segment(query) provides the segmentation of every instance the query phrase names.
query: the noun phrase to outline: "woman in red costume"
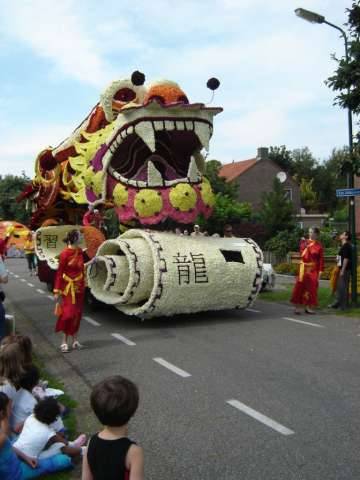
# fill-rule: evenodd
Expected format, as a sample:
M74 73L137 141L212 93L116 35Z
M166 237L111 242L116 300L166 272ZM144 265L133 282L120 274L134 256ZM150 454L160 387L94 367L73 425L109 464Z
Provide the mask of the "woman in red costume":
M80 321L82 316L85 290L84 271L84 258L82 249L78 246L81 240L81 233L77 230L71 230L68 234L65 240L67 247L61 252L59 260L59 266L55 277L54 294L57 301L60 297L62 300L59 310L58 318L55 329L56 332L63 332L63 341L60 347L61 351L65 353L69 351L68 336L73 337L72 349L80 349L82 346L77 339L77 335L80 325Z
M320 233L319 228L309 228L309 240L302 240L300 244L300 252L301 258L299 272L293 291L291 301L296 306L295 313L300 314L300 306L305 306L305 313L314 314L315 312L312 308L318 305L317 295L319 280L324 268L324 261L323 248L318 239Z

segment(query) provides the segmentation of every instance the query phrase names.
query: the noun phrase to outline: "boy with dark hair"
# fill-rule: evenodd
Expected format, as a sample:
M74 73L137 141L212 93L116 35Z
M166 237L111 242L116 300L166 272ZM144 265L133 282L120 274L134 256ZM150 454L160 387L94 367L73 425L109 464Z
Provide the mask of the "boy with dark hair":
M120 376L112 376L99 383L93 388L90 399L92 409L104 428L90 439L87 451L83 458L83 467L82 480L144 480L144 467L143 450L127 437L128 433L128 422L137 410L139 402L139 394L136 385L132 382Z
M31 415L37 402L36 398L33 396L32 392L33 388L37 385L40 379L39 371L36 366L33 365L26 368L19 381L20 388L17 392L14 399L12 413L10 422L12 430L16 433L20 432L27 417Z
M58 403L55 399L50 397L39 401L34 408L34 413L26 419L22 430L18 438L14 444L15 448L34 460L51 457L59 453L63 453L71 457L75 457L82 454L84 446L86 442L86 436L82 434L74 442L68 442L61 436L56 433L52 425L58 418L60 414L60 408Z

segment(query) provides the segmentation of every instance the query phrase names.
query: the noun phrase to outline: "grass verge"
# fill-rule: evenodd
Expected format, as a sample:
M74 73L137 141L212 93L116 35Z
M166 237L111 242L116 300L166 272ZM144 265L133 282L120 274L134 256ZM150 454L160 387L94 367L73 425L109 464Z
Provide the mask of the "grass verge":
M269 292L266 291L261 293L259 297L262 300L283 303L289 303L293 286L288 286L281 290L276 290ZM329 289L325 287L319 287L318 293L319 309L327 309L328 305L333 301L333 297ZM352 308L347 311L341 311L335 310L332 312L338 315L352 317L356 318L360 318L360 308Z
M59 397L59 401L65 406L69 408L70 410L69 414L63 419L65 427L67 428L67 432L70 439L74 439L77 434L77 426L76 418L74 410L77 406L77 402L75 401L65 393L63 396ZM41 378L47 380L49 384L49 387L65 391L63 383L48 374L42 362L37 358L33 361L40 370ZM72 470L65 471L51 474L41 477L42 479L47 480L70 480L72 477Z

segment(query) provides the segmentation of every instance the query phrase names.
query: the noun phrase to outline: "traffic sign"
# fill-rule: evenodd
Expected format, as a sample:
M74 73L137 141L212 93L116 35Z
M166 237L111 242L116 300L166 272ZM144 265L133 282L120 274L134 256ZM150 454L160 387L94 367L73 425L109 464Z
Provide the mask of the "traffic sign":
M356 196L360 196L360 188L347 188L345 189L337 189L336 192L336 196L339 197L347 197Z

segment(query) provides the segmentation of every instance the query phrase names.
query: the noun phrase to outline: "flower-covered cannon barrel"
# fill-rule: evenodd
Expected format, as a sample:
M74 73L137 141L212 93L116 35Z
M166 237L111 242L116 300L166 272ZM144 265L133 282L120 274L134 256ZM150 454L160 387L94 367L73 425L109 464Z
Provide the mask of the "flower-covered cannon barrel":
M251 239L195 237L183 237L168 233L132 229L115 239L104 242L100 247L97 254L87 267L87 281L93 295L102 302L113 305L122 312L144 318L210 310L218 310L236 308L245 308L253 303L261 286L262 266L263 261L261 249Z

